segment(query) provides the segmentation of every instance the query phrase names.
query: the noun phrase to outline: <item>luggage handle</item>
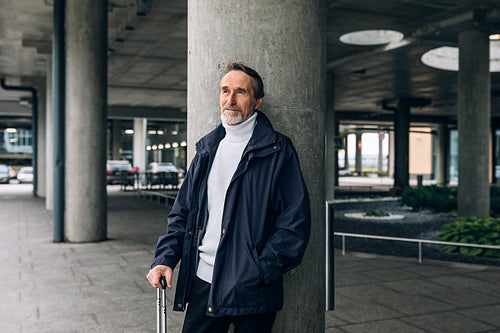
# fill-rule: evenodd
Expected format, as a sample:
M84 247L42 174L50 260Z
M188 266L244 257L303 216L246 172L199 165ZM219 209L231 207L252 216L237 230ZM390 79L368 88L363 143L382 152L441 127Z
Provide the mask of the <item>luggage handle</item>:
M166 286L167 288L165 277L161 276L160 280L161 288L157 288L157 333L166 333L167 327L167 323L166 302L167 304L166 295Z

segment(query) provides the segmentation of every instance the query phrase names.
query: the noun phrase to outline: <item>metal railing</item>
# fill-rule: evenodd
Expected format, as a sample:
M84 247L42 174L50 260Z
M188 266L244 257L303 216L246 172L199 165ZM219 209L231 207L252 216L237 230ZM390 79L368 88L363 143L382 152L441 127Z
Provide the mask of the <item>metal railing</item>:
M418 262L422 264L422 244L428 244L447 245L465 247L483 248L490 249L495 249L500 250L500 245L494 245L476 244L466 243L450 242L429 240L417 239L395 237L383 236L361 234L357 234L340 232L334 232L334 236L342 236L342 255L345 255L345 237L362 238L383 240L400 241L407 242L418 243L419 252L418 255Z

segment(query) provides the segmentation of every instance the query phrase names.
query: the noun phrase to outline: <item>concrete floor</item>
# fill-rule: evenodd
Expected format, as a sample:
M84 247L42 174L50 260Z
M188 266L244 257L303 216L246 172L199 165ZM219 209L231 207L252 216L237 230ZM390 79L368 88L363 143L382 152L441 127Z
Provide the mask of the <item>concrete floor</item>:
M0 185L0 289L3 297L0 303L0 332L152 332L156 330L155 293L145 278L152 258L157 237L165 230L168 207L136 196L133 192L122 192L113 187L108 187L108 242L82 244L52 243L52 218L42 199L31 197L31 185L21 184ZM482 266L425 260L420 265L415 258L402 258L349 252L344 256L335 250L335 311L325 313L327 332L500 332L500 267ZM179 332L184 315L168 310L169 332ZM169 292L169 305L174 295Z

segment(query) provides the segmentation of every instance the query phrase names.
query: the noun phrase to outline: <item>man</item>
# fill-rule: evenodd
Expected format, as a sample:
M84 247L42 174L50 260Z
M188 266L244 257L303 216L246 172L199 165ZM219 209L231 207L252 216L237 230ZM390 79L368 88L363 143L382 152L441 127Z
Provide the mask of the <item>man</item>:
M183 332L227 332L231 322L236 333L247 332L270 332L277 312L283 306L283 274L298 265L302 259L310 234L310 210L308 193L302 176L296 152L289 138L275 131L266 116L256 109L262 104L264 94L262 78L254 70L240 63L230 63L220 82L220 103L222 124L196 143L196 153L168 218L168 233L159 238L153 263L148 278L153 287L160 287L159 278L165 276L168 288L172 288L172 271L181 259L173 310L183 311L188 303Z

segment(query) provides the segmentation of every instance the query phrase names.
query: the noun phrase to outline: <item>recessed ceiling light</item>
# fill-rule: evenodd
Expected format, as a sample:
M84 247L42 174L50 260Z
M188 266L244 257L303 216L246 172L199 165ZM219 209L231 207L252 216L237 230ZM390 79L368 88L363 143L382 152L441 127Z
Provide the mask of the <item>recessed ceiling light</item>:
M402 40L404 36L401 32L396 31L392 30L362 30L348 33L343 35L339 38L341 42L346 44L357 45L380 45L387 44L393 42L398 42Z
M458 71L459 64L458 63L459 51L457 47L440 47L428 51L421 57L421 61L427 66L439 69L451 71ZM490 72L500 72L500 41L490 41Z

